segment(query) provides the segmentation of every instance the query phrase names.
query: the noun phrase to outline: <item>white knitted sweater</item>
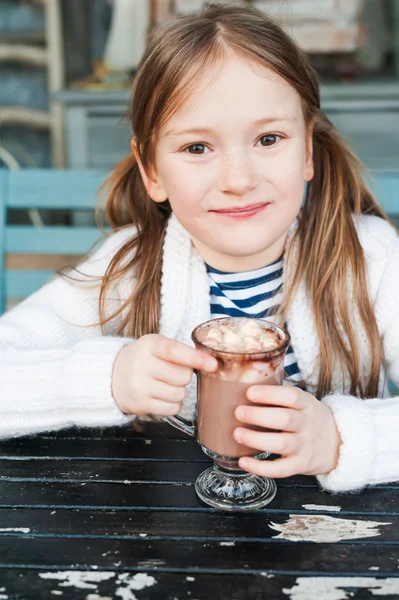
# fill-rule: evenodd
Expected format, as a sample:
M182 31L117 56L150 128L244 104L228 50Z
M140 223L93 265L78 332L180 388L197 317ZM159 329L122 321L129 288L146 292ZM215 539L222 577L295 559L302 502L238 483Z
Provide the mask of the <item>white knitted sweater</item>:
M114 361L121 348L133 340L114 336L117 323L111 321L104 336L98 325L98 307L99 281L116 251L134 232L133 227L127 227L109 238L79 269L82 274L76 283L59 277L0 318L0 439L71 426L113 426L126 423L134 418L123 414L114 402L111 391L111 380ZM349 377L340 366L333 374L333 393L322 400L332 410L343 441L338 466L331 473L317 477L324 488L334 491L358 489L366 485L399 480L399 398L380 398L362 401L348 395ZM197 324L210 318L209 285L204 262L193 247L189 235L173 215L169 222L165 239L161 296L160 333L191 345L190 333ZM374 216L356 218L358 233L365 252L371 295L380 332L383 340L389 377L399 385L399 237L390 225ZM309 383L308 390L314 391L318 373L317 361L319 346L311 305L305 287L301 285L286 321L300 370ZM116 309L122 299L129 297L135 282L133 273L116 287L108 301L110 310ZM357 313L353 309L353 319L359 336L362 363L367 371L368 357L367 344ZM195 409L195 389L193 381L188 388L181 415L191 419ZM284 275L288 283L295 267L293 259L291 268L286 264ZM380 396L384 395L385 384L381 376ZM291 240L294 224L287 242Z

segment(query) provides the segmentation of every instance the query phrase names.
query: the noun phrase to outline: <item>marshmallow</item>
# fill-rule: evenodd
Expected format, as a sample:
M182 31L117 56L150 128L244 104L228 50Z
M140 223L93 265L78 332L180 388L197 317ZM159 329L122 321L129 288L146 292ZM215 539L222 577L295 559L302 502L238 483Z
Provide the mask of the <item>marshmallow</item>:
M260 338L260 342L264 350L271 349L277 347L279 343L275 335L274 335L270 333L268 334L263 334Z
M251 337L244 337L243 340L245 347L246 351L261 351L262 349L262 344L256 340Z
M252 319L246 319L238 328L239 334L243 337L249 336L253 338L258 338L262 335L263 331L262 329L256 321Z
M214 340L218 342L219 343L221 342L223 338L223 334L221 330L218 328L214 328L210 329L207 335L207 340Z
M257 321L253 319L244 319L235 323L234 319L230 325L223 323L218 327L211 328L203 340L203 343L213 349L228 352L241 352L243 353L268 351L278 346L279 342L276 335L273 331L265 331Z
M244 383L252 384L261 383L262 381L262 377L258 370L251 368L246 368L239 378L239 382Z
M243 341L242 337L241 337L230 330L223 333L223 341L225 344L234 348L243 346Z

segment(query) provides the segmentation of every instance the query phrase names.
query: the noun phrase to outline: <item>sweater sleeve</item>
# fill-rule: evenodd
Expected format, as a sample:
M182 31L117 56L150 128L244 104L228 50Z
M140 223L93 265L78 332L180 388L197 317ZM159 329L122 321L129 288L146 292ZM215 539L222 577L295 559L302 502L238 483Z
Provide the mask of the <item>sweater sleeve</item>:
M399 397L370 399L364 400L349 396L337 394L328 396L322 400L331 410L342 439L337 467L328 474L317 476L322 488L335 492L360 489L367 485L371 485L399 480ZM389 377L399 388L399 239L396 238L391 256L381 279L374 305L378 325L382 337L387 368Z
M99 313L98 304L101 278L116 251L134 232L131 227L110 236L100 249L78 267L79 271L70 273L74 280L62 277L56 278L0 318L0 438L14 437L49 430L55 430L70 426L114 426L130 422L134 417L125 415L116 404L113 398L111 388L113 366L117 355L122 348L133 340L112 335L112 324L105 336L98 325ZM106 308L115 308L120 301L115 288Z

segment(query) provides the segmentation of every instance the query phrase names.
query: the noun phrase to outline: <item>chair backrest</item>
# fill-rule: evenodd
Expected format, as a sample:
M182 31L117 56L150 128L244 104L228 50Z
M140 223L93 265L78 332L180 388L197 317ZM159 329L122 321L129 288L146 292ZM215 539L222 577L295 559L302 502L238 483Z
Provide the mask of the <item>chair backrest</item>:
M11 171L0 169L0 314L5 310L6 300L10 298L21 299L31 294L47 281L53 273L53 269L40 267L52 255L80 256L86 254L97 240L103 235L95 225L86 226L64 225L45 226L29 225L10 225L7 221L7 209L22 210L63 210L72 211L93 210L97 201L96 197L99 187L104 180L104 173L96 171L88 171L52 170L48 169ZM23 254L21 268L7 268L7 257L16 257ZM27 257L36 255L36 265L26 268Z
M378 201L387 214L394 219L399 219L399 170L397 171L372 171L370 175L370 186Z
M95 170L33 170L28 169L19 171L0 170L0 314L4 311L7 298L22 298L32 293L49 279L54 271L46 269L33 270L6 268L6 254L67 255L83 256L101 236L101 232L95 227L60 226L8 225L7 220L7 209L65 209L75 211L93 209L96 203L96 194L105 177L103 173ZM371 187L381 205L390 217L399 220L399 172L381 172L373 171L370 178ZM391 392L399 393L392 385Z
M96 227L60 226L8 225L7 220L7 209L57 209L77 211L84 210L91 210L95 207L98 189L105 177L104 173L96 170L57 170L49 169L12 171L0 169L0 315L4 310L7 298L22 298L34 292L52 275L52 269L6 268L6 255L49 255L84 255L102 235ZM372 172L370 179L371 187L382 206L389 215L399 221L399 170L395 172Z

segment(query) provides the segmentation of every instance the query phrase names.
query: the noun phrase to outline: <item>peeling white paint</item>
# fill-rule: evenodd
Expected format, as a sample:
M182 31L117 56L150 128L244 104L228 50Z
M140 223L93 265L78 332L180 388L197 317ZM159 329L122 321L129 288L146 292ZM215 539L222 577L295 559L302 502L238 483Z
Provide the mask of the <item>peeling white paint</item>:
M195 578L190 576L187 576L186 579L188 582L192 582L195 581Z
M137 562L138 566L146 568L150 567L154 567L155 568L158 566L162 566L166 564L164 560L160 559L150 559L145 561L141 561Z
M266 572L261 572L260 575L269 579L273 578L276 576L273 574L269 574Z
M369 569L369 570L378 571L380 568L381 567L375 566L371 566Z
M56 595L63 595L63 592L58 590L53 590L52 589L51 594Z
M310 504L306 504L301 506L307 510L323 511L336 512L340 512L342 507L338 506L320 505Z
M157 583L154 577L150 576L145 573L139 573L133 576L127 573L118 576L117 584L117 589L115 592L115 596L119 596L123 600L137 600L137 597L134 595L133 590L141 590L147 587L150 587Z
M371 595L376 596L384 597L388 595L399 595L399 578L394 578L378 579L374 578L364 577L298 577L293 587L289 589L283 588L283 593L287 595L292 600L324 600L347 600L353 596L353 589L367 589Z
M81 589L96 589L99 582L110 579L115 576L115 572L102 572L80 571L59 571L55 572L39 573L39 576L44 579L55 579L60 581L59 586L62 587L75 587Z
M123 481L124 484L131 484L132 482L131 481L126 479L126 480Z
M0 600L8 600L9 596L7 595L0 594Z
M32 530L29 528L0 528L0 532L17 532L24 533L28 533Z
M220 546L234 546L235 544L235 542L220 542Z
M139 533L139 536L143 538L147 537L148 534L144 533Z
M293 541L310 541L318 543L329 543L352 539L375 537L380 535L379 527L392 524L370 521L361 521L338 518L324 515L289 515L289 519L286 523L278 524L271 522L268 527L281 533L273 537Z
M80 589L92 589L97 590L99 583L110 579L116 576L116 572L69 571L60 571L56 572L39 573L39 576L44 579L50 579L59 580L59 587L74 587ZM129 573L121 573L116 577L114 597L119 597L123 600L138 600L132 591L137 590L141 590L157 583L154 577L150 576L145 573L139 573L133 576ZM113 598L100 596L96 593L90 593L85 600L111 600ZM61 595L62 591L53 590L52 593ZM0 594L0 598L8 598L8 596L2 597Z

